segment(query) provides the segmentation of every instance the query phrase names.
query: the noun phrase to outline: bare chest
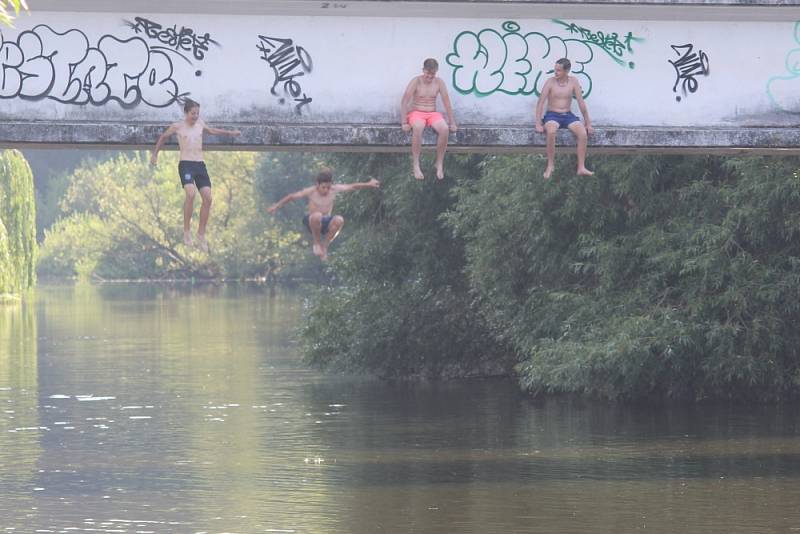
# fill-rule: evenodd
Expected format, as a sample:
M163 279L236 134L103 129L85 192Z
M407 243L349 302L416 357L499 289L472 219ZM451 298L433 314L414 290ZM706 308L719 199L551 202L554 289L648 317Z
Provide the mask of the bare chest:
M195 145L202 142L203 129L201 124L198 123L193 126L184 125L178 128L176 135L180 144Z
M439 91L438 84L432 83L427 84L420 81L417 85L415 93L416 98L421 99L427 99L425 100L435 99Z
M574 91L574 83L571 79L565 83L561 83L556 80L554 80L551 86L550 95L551 98L559 100L568 100L572 98Z

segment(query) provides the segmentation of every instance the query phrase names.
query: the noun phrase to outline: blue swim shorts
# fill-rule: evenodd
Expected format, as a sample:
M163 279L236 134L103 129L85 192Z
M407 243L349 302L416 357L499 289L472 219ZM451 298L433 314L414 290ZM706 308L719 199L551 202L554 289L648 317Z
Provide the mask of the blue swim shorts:
M550 121L554 121L558 123L560 129L567 128L572 123L581 120L571 112L559 113L560 112L547 111L543 118L543 125Z
M321 237L327 235L330 223L333 218L332 214L327 216L323 216L321 222L321 232L320 230ZM303 218L303 224L310 233L311 231L309 220L309 216L307 213Z

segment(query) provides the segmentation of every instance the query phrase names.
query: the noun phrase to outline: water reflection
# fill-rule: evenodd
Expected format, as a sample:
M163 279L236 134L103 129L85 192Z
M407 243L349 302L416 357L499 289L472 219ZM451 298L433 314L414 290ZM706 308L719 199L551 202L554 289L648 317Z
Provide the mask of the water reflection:
M0 310L0 531L105 532L608 532L789 532L800 528L796 505L800 497L800 417L789 408L696 407L663 409L606 405L571 399L529 400L504 380L391 384L362 378L321 376L300 364L291 339L304 311L300 297L244 286L111 286L42 287L34 303Z

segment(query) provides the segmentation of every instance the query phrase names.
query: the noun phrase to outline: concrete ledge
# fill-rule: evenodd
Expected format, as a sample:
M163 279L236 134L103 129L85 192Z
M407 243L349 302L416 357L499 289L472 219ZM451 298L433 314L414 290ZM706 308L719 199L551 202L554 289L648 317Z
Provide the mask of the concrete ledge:
M66 12L158 13L267 16L381 17L502 18L562 18L622 20L687 20L774 21L783 22L800 18L800 0L436 0L340 0L333 2L314 0L173 0L167 2L158 0L36 0L32 13L49 11Z
M590 151L609 153L628 153L642 151L669 153L728 153L749 152L771 154L800 154L800 129L787 127L725 127L711 128L681 127L604 127L599 124L589 141ZM333 124L315 125L301 124L264 125L246 124L224 124L242 130L242 136L235 138L209 136L204 143L207 150L315 151L401 152L409 149L410 137L396 125L382 124L367 125ZM164 129L164 124L0 122L0 146L18 148L73 148L150 149ZM508 126L479 126L466 124L450 136L450 150L454 152L543 152L545 139L544 134L537 134L532 127ZM557 143L562 147L574 146L574 139L569 132L560 130ZM434 132L427 130L424 138L425 150L431 150L436 141Z

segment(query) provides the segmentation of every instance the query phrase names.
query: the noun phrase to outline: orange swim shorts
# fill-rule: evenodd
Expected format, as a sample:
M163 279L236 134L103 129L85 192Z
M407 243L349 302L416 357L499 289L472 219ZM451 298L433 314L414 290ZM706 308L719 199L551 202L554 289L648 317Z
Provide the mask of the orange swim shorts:
M428 112L415 110L408 113L407 119L409 124L413 125L415 122L420 121L424 122L426 126L431 126L437 122L444 121L443 115L438 111Z

